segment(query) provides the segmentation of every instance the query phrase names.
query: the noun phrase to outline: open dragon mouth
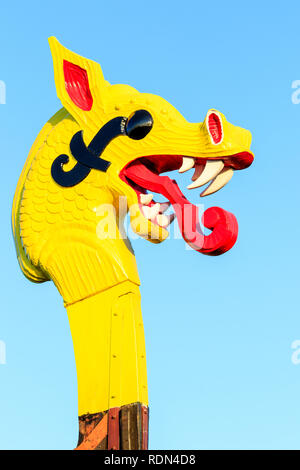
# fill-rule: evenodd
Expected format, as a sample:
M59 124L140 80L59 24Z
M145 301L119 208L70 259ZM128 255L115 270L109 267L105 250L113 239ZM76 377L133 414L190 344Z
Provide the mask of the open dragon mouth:
M238 230L238 225L235 215L218 207L212 207L205 211L202 217L202 222L205 227L211 230L210 234L204 235L200 228L198 208L187 200L178 186L176 181L166 176L161 176L162 173L177 170L182 173L195 167L195 171L188 189L197 188L209 183L206 189L202 191L201 196L206 196L219 190L229 182L235 170L247 168L253 162L253 155L249 152L243 152L231 156L219 158L197 158L174 155L156 155L148 157L141 157L129 163L120 173L120 178L132 187L136 191L141 211L146 218L162 227L167 227L173 220L176 215L181 233L185 241L195 250L208 255L219 255L231 249L237 240ZM147 191L159 193L168 199L169 203L156 203L153 199L153 195ZM171 203L175 213L168 216L163 213Z

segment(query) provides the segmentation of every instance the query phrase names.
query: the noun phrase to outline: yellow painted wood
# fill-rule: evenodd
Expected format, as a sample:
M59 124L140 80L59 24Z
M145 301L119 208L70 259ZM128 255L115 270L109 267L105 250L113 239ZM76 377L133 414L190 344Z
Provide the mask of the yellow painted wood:
M76 362L78 382L78 409L79 415L98 412L136 402L148 405L145 343L140 304L140 295L138 286L131 282L127 281L67 307L74 347Z
M19 264L26 277L35 282L53 281L61 294L68 312L74 345L78 376L79 414L100 412L109 408L135 402L148 403L144 336L138 287L140 283L133 250L128 239L124 239L123 222L128 210L132 229L140 236L154 243L163 242L168 236L168 231L147 219L139 206L136 191L119 178L120 172L128 163L142 156L161 155L185 155L207 159L237 154L250 148L251 135L248 131L231 125L221 113L224 137L218 148L212 144L205 122L190 123L170 104L159 96L139 92L128 85L110 85L104 78L99 65L66 49L54 38L50 38L57 94L64 107L49 120L39 134L30 152L19 180L13 204L12 225ZM86 146L105 123L118 116L129 116L139 108L150 112L153 118L153 128L145 138L137 141L123 136L114 139L104 151L102 157L112 163L106 173L92 169L85 180L71 188L60 187L51 177L51 165L60 154L66 154L70 161L63 167L67 172L77 164L70 151L70 142L75 132L82 131ZM67 93L63 71L64 59L82 68L87 72L93 104L91 111L80 110ZM125 202L125 211L120 212L121 200Z

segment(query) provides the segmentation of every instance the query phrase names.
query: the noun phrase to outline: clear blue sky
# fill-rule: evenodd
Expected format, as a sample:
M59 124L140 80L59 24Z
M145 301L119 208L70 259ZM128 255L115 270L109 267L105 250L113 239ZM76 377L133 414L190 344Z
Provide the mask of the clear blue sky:
M75 365L67 317L60 297L53 284L33 285L22 276L16 261L10 226L11 203L17 181L31 145L42 125L60 106L54 87L52 64L47 38L53 34L67 47L100 63L107 79L113 83L128 83L140 90L159 94L176 106L189 121L202 121L208 109L214 107L223 112L229 121L251 130L256 160L250 169L237 173L226 188L205 200L206 207L218 205L235 213L240 225L239 239L234 248L222 257L210 258L185 249L183 240L170 240L158 246L139 240L134 241L142 285L142 304L146 335L150 404L150 448L162 449L300 448L300 366L292 363L291 343L300 338L299 291L299 207L300 105L292 104L292 81L300 79L299 26L300 5L298 1L183 1L69 1L1 3L0 77L7 85L7 104L0 105L1 209L1 292L0 339L7 344L7 365L0 365L0 449L73 448L77 438L77 398ZM199 202L198 191L193 191L192 202ZM189 180L181 178L180 186L185 187Z

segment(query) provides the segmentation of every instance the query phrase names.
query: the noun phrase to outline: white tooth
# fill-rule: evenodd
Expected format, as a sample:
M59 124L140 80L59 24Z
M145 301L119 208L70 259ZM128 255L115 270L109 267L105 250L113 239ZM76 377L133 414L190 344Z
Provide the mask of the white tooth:
M202 197L209 195L217 191L223 187L229 182L233 175L234 171L232 168L225 168L211 183L200 195Z
M193 180L191 181L194 181L198 179L198 178L201 174L205 167L205 164L197 164L196 162L195 167L195 171L191 179Z
M175 216L174 212L173 214L167 215L158 214L156 219L158 224L163 227L167 227L170 223L172 223L175 217Z
M201 186L207 183L212 179L216 177L222 170L224 166L224 164L222 160L208 160L204 169L202 173L197 180L192 183L188 186L188 189L193 189Z
M170 207L171 203L169 202L163 202L165 203L160 203L160 213L163 213Z
M147 206L143 206L142 209L143 213L146 218L151 219L151 207Z
M193 158L189 157L183 157L182 165L178 171L180 172L178 173L183 173L193 168L195 161Z
M152 206L143 206L142 209L144 214L146 218L150 219L154 219L159 213L160 209L160 205L161 204L157 203Z
M158 216L157 214L157 219L156 219L158 224L163 227L166 227L169 223L169 218L165 215L159 214Z
M147 205L151 202L153 198L153 194L141 194L140 196L140 200L142 204Z

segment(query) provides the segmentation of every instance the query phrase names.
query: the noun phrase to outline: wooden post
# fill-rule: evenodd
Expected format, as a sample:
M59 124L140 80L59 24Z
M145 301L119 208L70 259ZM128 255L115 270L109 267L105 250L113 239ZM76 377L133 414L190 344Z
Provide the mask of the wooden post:
M149 418L148 407L134 402L133 404L125 405L119 408L113 408L103 413L89 414L79 417L79 438L76 450L148 450L148 426Z

